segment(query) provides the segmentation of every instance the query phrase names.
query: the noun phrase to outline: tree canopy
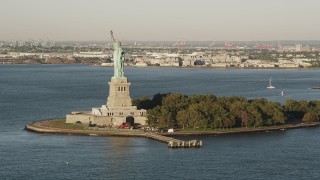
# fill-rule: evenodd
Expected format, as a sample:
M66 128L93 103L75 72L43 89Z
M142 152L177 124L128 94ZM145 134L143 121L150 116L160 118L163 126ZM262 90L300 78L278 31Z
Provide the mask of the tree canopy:
M284 106L277 102L271 102L263 98L251 99L247 99L243 97L232 96L228 97L217 97L212 94L198 95L186 96L188 95L167 93L165 94L155 94L152 99L148 97L142 97L133 101L133 104L140 108L148 110L148 119L147 123L152 126L172 128L204 128L219 129L239 127L255 127L279 125L291 122L295 122L299 121L310 122L319 121L320 109L320 101L303 101L287 100Z

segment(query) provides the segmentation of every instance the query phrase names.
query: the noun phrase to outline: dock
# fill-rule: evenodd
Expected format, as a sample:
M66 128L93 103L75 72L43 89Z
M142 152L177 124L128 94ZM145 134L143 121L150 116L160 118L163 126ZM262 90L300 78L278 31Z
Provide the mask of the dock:
M36 121L29 124L26 127L27 130L40 133L45 133L66 134L70 134L68 135L75 134L81 135L98 136L122 136L141 137L145 137L162 142L167 143L168 148L187 148L202 147L202 140L193 140L185 141L166 136L167 133L163 133L164 135L159 133L142 131L140 130L118 129L106 128L102 128L92 127L84 129L70 129L63 126L57 126L54 122L58 122L51 120L44 120L42 121ZM169 132L168 135L172 135Z
M148 132L150 133L146 133L146 137L150 138L151 139L157 140L168 144L168 148L185 148L198 147L202 147L202 141L200 140L196 140L184 141L170 137L164 136L156 133Z

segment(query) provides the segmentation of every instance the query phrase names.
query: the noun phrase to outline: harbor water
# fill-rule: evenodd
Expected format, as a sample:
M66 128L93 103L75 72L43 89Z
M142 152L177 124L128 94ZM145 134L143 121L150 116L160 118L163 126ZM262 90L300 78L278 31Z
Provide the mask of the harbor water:
M89 110L93 107L99 107L106 102L108 94L108 82L113 74L113 68L99 67L84 65L0 65L0 179L289 179L320 179L320 127L280 131L213 136L178 137L181 139L198 139L203 141L203 148L179 149L171 149L161 142L146 138L86 136L44 134L33 133L24 130L25 125L33 121L46 119L63 118L72 111ZM187 95L212 93L217 96L243 96L247 98L265 98L269 100L284 103L286 99L305 100L320 100L320 91L311 88L320 85L320 75L319 70L223 69L177 68L140 68L126 67L125 72L131 84L131 97L152 96L157 93L182 93ZM270 76L275 89L268 89Z

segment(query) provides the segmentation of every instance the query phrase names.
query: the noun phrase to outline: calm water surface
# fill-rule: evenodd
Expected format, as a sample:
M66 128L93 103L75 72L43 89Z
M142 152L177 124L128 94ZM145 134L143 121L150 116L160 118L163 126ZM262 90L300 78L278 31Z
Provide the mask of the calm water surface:
M76 110L86 110L105 104L108 93L108 83L113 73L113 69L78 65L0 65L0 179L320 179L320 128L310 128L264 133L216 136L180 137L190 139L201 139L205 143L202 149L170 149L163 143L144 138L118 137L98 137L39 134L28 132L23 129L26 124L36 120L58 118L64 117L68 112ZM213 93L218 96L226 96L235 95L250 98L262 98L283 103L287 98L313 100L320 100L320 91L309 88L320 84L320 74L318 70L288 70L196 69L162 68L126 68L126 74L132 83L131 90L132 98L137 98L144 95L152 96L156 93L177 92L190 95L195 94ZM276 89L269 91L266 87L271 76ZM283 89L285 96L279 95Z

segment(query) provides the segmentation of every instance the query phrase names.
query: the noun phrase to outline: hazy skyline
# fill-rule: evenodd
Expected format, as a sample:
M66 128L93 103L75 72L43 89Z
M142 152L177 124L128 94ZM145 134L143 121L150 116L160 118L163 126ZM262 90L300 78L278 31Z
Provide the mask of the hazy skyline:
M124 40L132 40L143 41L152 40L163 41L167 40L180 41L207 41L214 40L218 41L229 40L239 41L262 40L320 40L320 24L318 10L320 6L320 1L314 0L297 1L293 0L271 0L267 1L249 0L228 0L224 1L214 0L164 0L158 1L144 0L51 0L0 0L0 28L0 40L13 40L46 39L57 41L110 40L109 30L113 30L117 39Z

